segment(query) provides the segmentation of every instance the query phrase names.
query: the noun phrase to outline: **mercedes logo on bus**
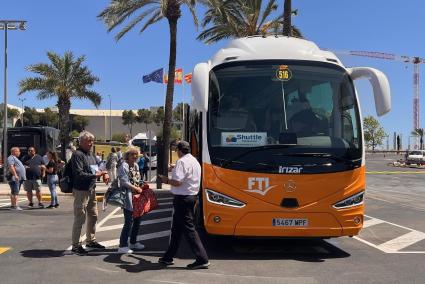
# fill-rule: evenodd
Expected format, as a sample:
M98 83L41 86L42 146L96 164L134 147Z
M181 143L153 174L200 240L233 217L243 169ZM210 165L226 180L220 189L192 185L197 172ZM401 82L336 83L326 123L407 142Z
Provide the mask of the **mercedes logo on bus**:
M289 181L284 182L284 188L285 192L293 192L295 191L297 186L296 185L295 181L291 180L287 180Z

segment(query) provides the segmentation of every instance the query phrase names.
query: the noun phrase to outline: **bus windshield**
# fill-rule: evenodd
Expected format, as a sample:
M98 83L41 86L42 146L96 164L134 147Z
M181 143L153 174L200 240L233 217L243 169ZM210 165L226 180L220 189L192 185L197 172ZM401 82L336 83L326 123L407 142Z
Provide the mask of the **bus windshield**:
M225 63L216 67L210 73L208 120L208 140L211 159L213 164L235 169L265 172L278 172L282 166L294 165L305 168L303 172L331 171L346 170L361 162L362 146L359 111L352 81L344 69L333 64L305 61L262 61L246 62Z

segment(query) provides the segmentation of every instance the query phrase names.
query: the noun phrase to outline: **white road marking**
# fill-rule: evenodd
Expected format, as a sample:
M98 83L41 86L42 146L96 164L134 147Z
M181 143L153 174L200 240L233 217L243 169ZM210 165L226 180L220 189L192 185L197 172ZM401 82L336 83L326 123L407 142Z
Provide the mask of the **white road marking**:
M140 235L138 236L137 240L140 241L146 240L159 238L164 237L168 237L171 233L170 229L165 231L162 231L148 234ZM119 239L114 239L112 240L100 242L100 244L104 245L106 247L118 246L119 244Z
M146 225L159 223L168 222L172 220L172 217L167 217L169 218L163 218L150 220L144 221L141 222L140 226ZM119 229L122 229L123 225L124 224L117 224L119 225L106 226L102 227L97 230L97 232L107 231Z
M365 221L363 225L363 229L371 226L379 224L384 223L384 221L379 219L373 218L371 219L369 219Z
M365 217L371 218L364 222L364 228L369 228L375 225L381 224L385 223L396 227L404 229L410 232L390 240L384 243L377 245L370 242L366 240L361 238L361 236L355 236L354 239L386 253L399 254L425 254L425 251L400 251L416 243L425 239L425 233L400 225L380 219L365 215Z
M394 239L388 241L382 244L378 245L378 248L384 251L387 251L396 252L424 239L425 239L425 233L424 233L417 231L412 231L410 232L405 234L401 236Z
M4 203L0 203L0 208L7 207L11 205L10 199L8 199L9 202ZM18 204L22 202L28 200L25 198L21 198L23 199L19 199L17 202ZM6 201L8 200L3 200Z
M136 250L131 254L162 254L166 252L164 251L150 251L140 250ZM100 251L90 251L89 254L91 255L95 254L93 255L100 254L98 255L111 254L124 254L117 251L110 252Z
M156 174L152 179L151 177L151 182L156 180L157 178Z
M171 208L167 208L165 209L157 209L150 212L148 214L156 213L165 212L170 212L174 210ZM124 214L118 214L116 215L115 215L109 218L113 219L118 218L123 218L124 216Z
M156 199L159 201L168 200L172 200L175 198L171 197L167 197L169 198L160 198Z

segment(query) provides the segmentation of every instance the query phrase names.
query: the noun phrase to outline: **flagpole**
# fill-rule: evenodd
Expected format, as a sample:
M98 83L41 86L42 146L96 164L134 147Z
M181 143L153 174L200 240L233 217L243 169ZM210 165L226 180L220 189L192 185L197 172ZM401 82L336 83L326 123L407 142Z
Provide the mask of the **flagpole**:
M186 140L185 133L185 108L184 104L185 88L185 84L184 75L183 73L182 88L183 92L182 93L182 135L181 135L183 140Z

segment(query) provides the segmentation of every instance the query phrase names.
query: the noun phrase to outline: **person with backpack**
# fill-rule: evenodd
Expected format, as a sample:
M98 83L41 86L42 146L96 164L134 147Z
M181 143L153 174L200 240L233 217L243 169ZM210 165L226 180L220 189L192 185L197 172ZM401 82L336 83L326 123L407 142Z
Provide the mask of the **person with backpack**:
M117 170L118 156L117 156L115 147L112 147L111 149L111 153L108 155L106 163L106 170L107 170L111 181L114 181L117 177Z
M104 249L105 247L97 242L95 238L96 224L98 216L98 212L95 188L97 178L102 177L105 183L109 184L109 177L107 171L101 171L94 155L91 149L93 145L94 135L87 131L82 131L79 136L79 148L73 154L71 160L72 184L74 199L74 220L72 232L72 252L79 255L84 255L88 253L87 249ZM83 247L80 238L82 227L87 218L86 239L86 249Z

